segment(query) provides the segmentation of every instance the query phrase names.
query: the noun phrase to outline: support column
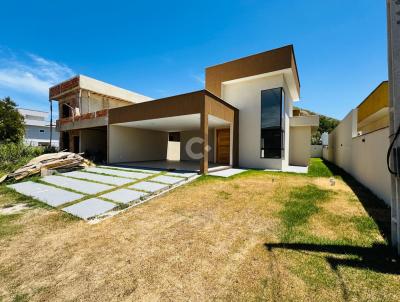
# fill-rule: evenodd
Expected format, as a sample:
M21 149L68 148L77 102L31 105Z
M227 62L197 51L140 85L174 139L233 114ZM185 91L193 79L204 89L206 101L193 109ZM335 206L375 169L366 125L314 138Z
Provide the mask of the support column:
M205 107L204 109L201 113L200 120L200 127L201 137L203 140L202 144L201 149L203 155L201 160L200 163L200 173L203 174L208 174L208 112Z

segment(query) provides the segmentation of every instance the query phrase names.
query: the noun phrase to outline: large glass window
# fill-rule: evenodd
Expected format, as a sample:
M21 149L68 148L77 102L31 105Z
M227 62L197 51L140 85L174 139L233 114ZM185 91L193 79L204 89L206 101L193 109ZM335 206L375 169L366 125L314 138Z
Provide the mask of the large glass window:
M261 91L261 139L260 154L261 158L274 158L281 159L284 149L284 97L282 88L275 88L272 89Z

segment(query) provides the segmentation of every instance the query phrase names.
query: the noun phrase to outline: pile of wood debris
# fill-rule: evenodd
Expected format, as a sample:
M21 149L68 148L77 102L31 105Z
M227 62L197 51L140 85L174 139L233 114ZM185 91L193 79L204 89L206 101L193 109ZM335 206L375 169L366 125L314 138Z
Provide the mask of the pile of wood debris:
M80 155L75 153L67 152L60 152L54 153L44 154L34 158L24 166L18 169L14 172L4 176L0 178L0 183L6 180L13 178L16 180L19 180L29 176L41 173L43 175L47 171L51 170L81 168L87 167L92 165L92 163L84 158Z

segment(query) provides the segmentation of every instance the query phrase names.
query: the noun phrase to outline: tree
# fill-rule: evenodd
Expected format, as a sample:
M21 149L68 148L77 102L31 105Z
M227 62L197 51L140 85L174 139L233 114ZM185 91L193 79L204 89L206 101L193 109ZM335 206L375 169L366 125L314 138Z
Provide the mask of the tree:
M322 115L320 115L320 119L319 126L317 130L312 136L312 144L322 144L321 137L322 133L326 132L330 133L339 123L339 121L333 118Z
M0 143L10 143L8 142L18 143L22 141L24 134L24 119L22 115L18 111L16 107L16 103L9 97L5 97L4 99L0 99Z
M322 133L326 132L330 133L332 130L336 128L339 123L339 120L324 115L318 114L308 110L296 107L293 108L301 111L301 115L319 115L320 119L319 124L319 126L316 132L312 135L311 139L311 143L314 145L318 145L322 144L321 137Z

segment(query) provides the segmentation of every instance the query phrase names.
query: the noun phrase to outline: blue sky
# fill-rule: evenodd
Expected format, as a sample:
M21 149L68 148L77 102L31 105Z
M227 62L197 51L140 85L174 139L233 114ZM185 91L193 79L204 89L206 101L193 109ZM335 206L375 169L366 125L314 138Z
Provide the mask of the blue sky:
M342 119L351 109L359 104L380 82L387 79L386 9L384 0L336 0L332 1L310 0L297 0L189 1L71 1L9 1L1 3L2 19L0 30L0 97L11 96L22 107L48 110L47 91L48 86L76 74L83 74L156 98L204 88L204 67L289 44L294 44L301 83L301 101L298 105L316 112Z

